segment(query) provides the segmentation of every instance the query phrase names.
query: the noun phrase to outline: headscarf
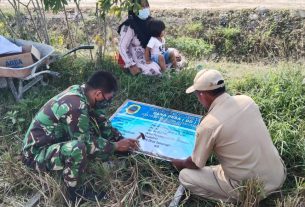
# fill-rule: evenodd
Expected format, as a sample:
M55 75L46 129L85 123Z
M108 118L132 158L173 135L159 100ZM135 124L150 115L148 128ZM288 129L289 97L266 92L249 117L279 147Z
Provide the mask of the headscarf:
M134 12L132 7L131 10L128 11L128 19L121 24L118 28L118 33L120 33L123 26L129 26L134 30L135 34L139 40L142 47L145 49L151 36L149 32L148 23L152 18L150 16L145 20L140 19ZM142 1L138 0L133 0L133 3L139 3Z

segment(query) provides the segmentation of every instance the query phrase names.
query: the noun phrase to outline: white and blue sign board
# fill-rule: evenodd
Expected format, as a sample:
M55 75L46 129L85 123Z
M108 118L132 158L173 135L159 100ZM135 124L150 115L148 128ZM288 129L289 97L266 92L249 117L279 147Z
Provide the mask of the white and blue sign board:
M110 119L113 127L117 128L125 138L137 138L142 132L145 136L145 139L139 139L140 150L137 152L158 158L168 160L175 158L176 159L184 159L191 155L195 144L195 133L197 125L200 123L202 116L192 114L165 108L130 100L126 100L118 110L114 113Z

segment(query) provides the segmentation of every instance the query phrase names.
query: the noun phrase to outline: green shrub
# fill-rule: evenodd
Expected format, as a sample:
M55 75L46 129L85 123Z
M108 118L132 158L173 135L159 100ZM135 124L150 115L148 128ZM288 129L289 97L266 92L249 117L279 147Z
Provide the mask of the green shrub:
M9 32L8 32L5 24L1 21L0 22L0 35L7 36L9 36Z
M219 36L221 36L227 39L231 39L239 35L240 35L241 32L239 28L231 27L218 27L216 30L216 34Z
M208 55L213 51L214 47L214 46L209 44L205 41L201 39L197 39L186 37L179 37L175 38L168 38L168 45L172 47L174 47L181 51L186 55L191 58L196 58Z
M185 29L187 34L192 36L193 37L199 38L199 36L201 36L203 32L204 28L201 22L194 22L186 25L185 26L184 30Z
M207 31L206 35L208 40L211 44L215 45L216 51L221 54L224 54L228 56L232 56L233 53L237 53L239 50L239 41L240 34L241 32L239 28L227 27L229 28L223 27L218 27L218 28L211 30Z

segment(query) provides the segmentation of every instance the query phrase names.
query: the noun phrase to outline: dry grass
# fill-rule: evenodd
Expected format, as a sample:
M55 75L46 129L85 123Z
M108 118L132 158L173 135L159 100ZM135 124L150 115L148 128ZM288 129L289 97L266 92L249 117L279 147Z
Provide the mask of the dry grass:
M265 197L263 187L263 183L258 179L250 179L246 181L245 181L243 185L240 189L240 206L247 207L258 207L259 205L260 200Z
M171 200L179 184L177 180L177 176L172 173L167 163L138 155L131 156L112 160L111 164L107 163L96 162L95 165L91 165L88 170L88 176L84 180L84 185L90 186L97 190L107 190L108 200L102 201L95 203L86 203L81 206L90 206L95 205L108 207L133 206L166 206ZM0 202L6 206L23 206L28 200L32 196L38 191L42 194L42 198L40 202L39 206L61 206L65 205L72 206L64 199L64 191L62 191L62 183L60 177L55 173L36 173L25 166L12 155L9 152L1 156L0 167L0 175L1 179L0 192Z
M102 206L149 206L166 206L171 200L179 184L177 180L177 175L173 175L174 170L167 163L157 160L139 155L133 155L127 158L122 158L114 160L110 166L106 167L109 178L108 185L110 186L109 195L110 199L100 204ZM105 164L104 169L105 171Z
M280 152L287 166L288 177L283 187L283 198L271 197L260 202L259 206L286 206L303 207L305 194L304 169L304 111L304 88L301 84L302 80L303 66L295 63L283 63L276 65L263 65L227 63L223 62L217 63L204 63L204 67L220 69L228 80L230 93L242 92L253 97L260 107L276 146ZM66 206L67 204L63 197L61 175L56 173L38 174L26 168L18 159L22 138L33 116L48 99L64 89L69 84L81 83L94 69L90 70L89 63L80 59L73 61L69 59L61 61L57 69L64 74L60 80L50 81L50 85L43 88L34 88L26 95L26 99L20 103L16 104L8 92L4 92L5 99L0 99L0 129L0 203L4 206L23 206L37 191L44 192L40 206ZM103 163L98 159L92 161L84 178L82 178L84 185L91 187L98 191L104 191L108 193L109 199L98 203L86 203L81 206L125 206L167 206L172 198L178 186L178 173L169 163L138 155L127 157L112 158L112 164ZM202 113L202 109L196 101L195 96L185 95L185 88L191 83L196 71L190 65L189 70L159 78L146 77L140 76L134 77L128 76L111 63L100 66L112 72L120 78L121 90L109 112L110 115L127 97L131 99L194 113ZM219 203L209 201L193 196L186 192L186 198L181 202L181 206L189 207L238 206L258 206L258 202L261 191L258 185L250 181L243 189L244 195L238 205ZM214 159L210 159L208 164L216 164ZM145 90L148 84L153 92ZM262 74L258 78L257 74Z

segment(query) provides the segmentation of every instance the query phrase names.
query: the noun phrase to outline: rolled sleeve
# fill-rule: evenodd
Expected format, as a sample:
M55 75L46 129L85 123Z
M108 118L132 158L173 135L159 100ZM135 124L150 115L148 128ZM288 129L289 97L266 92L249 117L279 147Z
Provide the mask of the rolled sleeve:
M113 142L111 142L101 137L97 138L98 147L100 151L109 155L112 155L114 153L115 149L115 143Z
M215 140L213 136L213 130L205 127L201 125L200 124L197 128L196 133L196 140L195 147L192 154L192 160L196 165L196 166L200 168L204 167L212 151L214 146Z
M96 156L104 161L109 160L110 157L114 154L115 150L115 143L105 139L101 137L98 137L96 140L98 147L95 154Z

